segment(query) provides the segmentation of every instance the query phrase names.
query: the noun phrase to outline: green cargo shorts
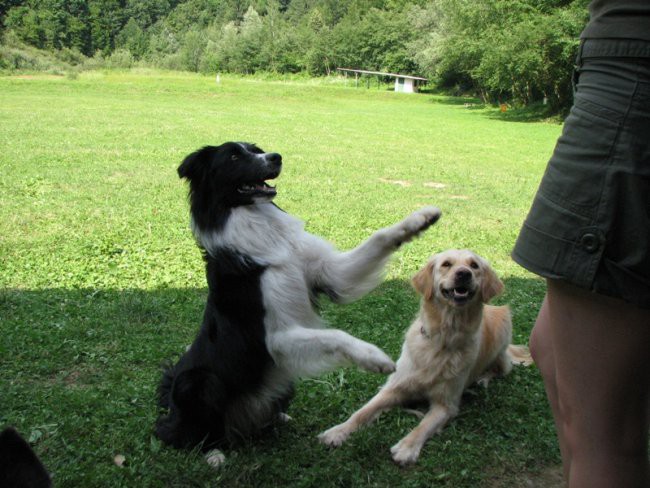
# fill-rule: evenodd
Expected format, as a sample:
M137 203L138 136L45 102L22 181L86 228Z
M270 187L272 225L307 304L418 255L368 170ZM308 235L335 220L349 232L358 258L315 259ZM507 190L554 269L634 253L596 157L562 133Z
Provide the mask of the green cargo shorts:
M650 42L631 40L587 40L582 43L576 67L574 104L566 121L512 253L513 259L528 270L544 277L563 280L600 294L617 297L646 309L650 306Z

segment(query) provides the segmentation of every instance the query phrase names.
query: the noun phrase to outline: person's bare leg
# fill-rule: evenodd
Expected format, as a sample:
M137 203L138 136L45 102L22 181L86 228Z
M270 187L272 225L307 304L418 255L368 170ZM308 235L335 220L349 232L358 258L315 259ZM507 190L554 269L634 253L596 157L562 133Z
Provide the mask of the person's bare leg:
M648 356L650 349L650 311L634 307L622 301L594 294L562 282L548 280L546 311L551 330L557 400L559 430L562 434L569 461L568 480L570 488L648 488L650 484L650 467L648 459L648 437L650 410L650 363Z
M541 307L529 341L530 352L543 378L545 389L555 423L559 444L563 468L565 479L568 479L571 460L564 439L557 394L555 359L553 352L552 331L548 310L547 298L545 297Z

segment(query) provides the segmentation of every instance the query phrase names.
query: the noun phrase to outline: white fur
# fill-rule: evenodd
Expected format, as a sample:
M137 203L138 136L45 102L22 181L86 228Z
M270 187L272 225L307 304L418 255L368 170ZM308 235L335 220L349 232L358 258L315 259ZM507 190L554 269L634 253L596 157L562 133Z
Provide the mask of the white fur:
M233 249L267 267L260 281L265 309L265 327L267 347L278 368L286 375L281 383L300 377L314 376L339 366L352 363L370 371L388 373L394 371L394 362L377 347L354 337L340 330L325 328L325 323L314 309L311 294L313 289L327 290L339 302L350 302L364 295L379 284L385 266L390 256L401 244L410 240L438 219L440 212L437 208L427 207L415 212L398 224L378 231L357 248L347 252L339 252L328 242L305 231L303 223L269 203L233 208L225 226L220 232L203 233L193 224L194 235L209 254L221 248ZM284 375L278 372L273 381Z

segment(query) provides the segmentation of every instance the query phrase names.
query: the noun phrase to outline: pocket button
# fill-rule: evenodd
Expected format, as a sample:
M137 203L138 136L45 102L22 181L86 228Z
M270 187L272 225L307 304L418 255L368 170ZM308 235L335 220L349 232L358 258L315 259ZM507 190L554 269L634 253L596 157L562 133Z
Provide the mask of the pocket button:
M600 241L597 235L590 233L585 233L581 238L580 243L582 248L589 253L594 253L599 249L600 245Z

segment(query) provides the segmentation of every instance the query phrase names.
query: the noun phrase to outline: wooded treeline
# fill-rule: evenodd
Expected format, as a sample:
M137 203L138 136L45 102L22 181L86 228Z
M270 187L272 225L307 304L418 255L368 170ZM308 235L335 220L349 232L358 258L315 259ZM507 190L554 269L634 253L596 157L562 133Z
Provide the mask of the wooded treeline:
M20 68L20 56L6 46L22 43L45 50L63 52L73 62L86 57L106 62L111 66L126 67L139 63L158 67L213 73L217 72L252 73L258 72L328 74L338 67L417 74L433 79L442 87L475 92L490 101L510 101L524 105L546 97L552 106L560 108L570 103L570 77L579 35L587 20L587 0L245 0L0 0L0 26L4 35L4 49L0 51L0 69Z

